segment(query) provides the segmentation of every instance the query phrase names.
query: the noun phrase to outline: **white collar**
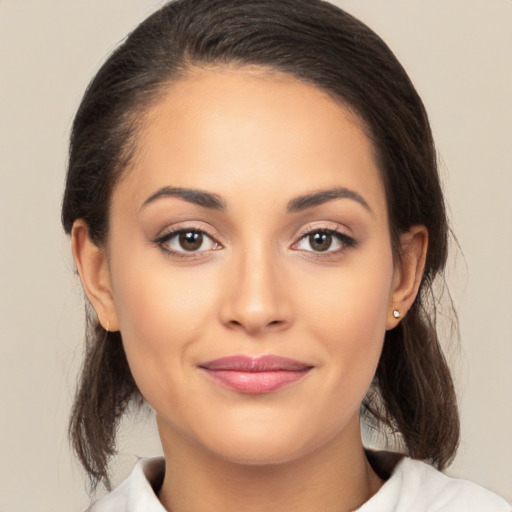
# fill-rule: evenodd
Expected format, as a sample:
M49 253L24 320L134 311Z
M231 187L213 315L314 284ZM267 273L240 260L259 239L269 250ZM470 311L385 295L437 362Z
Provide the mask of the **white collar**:
M451 478L436 470L423 462L404 457L396 466L391 476L374 496L359 508L356 512L489 512L511 512L510 505L499 496L473 483L463 480ZM86 512L166 512L159 500L156 493L162 482L165 471L165 462L163 457L140 459L127 479L122 482L116 489L93 504Z

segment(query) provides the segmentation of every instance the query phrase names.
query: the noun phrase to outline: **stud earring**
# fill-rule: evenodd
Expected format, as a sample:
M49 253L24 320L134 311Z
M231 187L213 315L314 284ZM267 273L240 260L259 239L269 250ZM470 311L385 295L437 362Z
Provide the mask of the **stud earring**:
M393 315L395 319L400 319L402 315L401 316L401 312L397 309L396 309L393 311Z
M107 321L107 325L105 329L107 333L111 332L109 331L110 323L108 319Z

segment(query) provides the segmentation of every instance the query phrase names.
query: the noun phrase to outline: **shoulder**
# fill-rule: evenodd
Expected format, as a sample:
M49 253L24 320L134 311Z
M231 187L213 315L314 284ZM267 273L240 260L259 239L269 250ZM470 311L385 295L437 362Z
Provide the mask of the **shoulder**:
M155 458L145 458L138 461L129 477L111 492L94 503L83 512L166 512L158 499L154 489L160 488L165 470L165 463L163 457L157 457Z
M423 462L404 457L398 464L390 477L376 495L360 508L357 512L382 512L389 511L404 512L413 510L417 512L511 512L511 507L505 500L496 494L478 485L468 481L449 477Z

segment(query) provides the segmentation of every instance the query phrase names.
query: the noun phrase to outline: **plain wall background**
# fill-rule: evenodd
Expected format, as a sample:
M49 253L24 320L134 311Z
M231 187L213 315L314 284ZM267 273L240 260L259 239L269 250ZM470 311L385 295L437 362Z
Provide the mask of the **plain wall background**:
M90 78L108 53L128 31L163 2L149 0L0 0L0 405L0 511L79 511L87 504L83 476L69 449L66 437L67 419L81 355L83 323L82 294L59 222L59 211L66 163L67 141L74 112ZM463 434L460 452L449 473L473 480L512 499L512 322L512 159L511 155L512 115L512 4L511 0L341 0L335 3L358 16L385 39L406 68L428 108L439 152L452 223L465 257L452 260L449 283L460 316L461 344L454 367L461 406ZM153 455L161 450L151 418L126 424L120 432L120 455L115 476L116 481L129 472L136 455Z

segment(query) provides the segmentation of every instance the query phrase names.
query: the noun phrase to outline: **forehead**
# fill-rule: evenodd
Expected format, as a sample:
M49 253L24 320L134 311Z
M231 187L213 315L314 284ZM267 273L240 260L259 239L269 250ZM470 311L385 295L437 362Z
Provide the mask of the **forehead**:
M162 186L191 187L209 190L223 196L250 191L252 197L256 191L271 192L277 186L289 196L298 195L311 190L336 186L363 189L385 209L384 193L371 142L363 131L363 123L353 112L322 90L288 75L259 68L218 68L214 69L196 69L185 78L169 85L162 97L149 111L139 133L134 164L119 188L131 188L133 202L141 204L152 191Z

